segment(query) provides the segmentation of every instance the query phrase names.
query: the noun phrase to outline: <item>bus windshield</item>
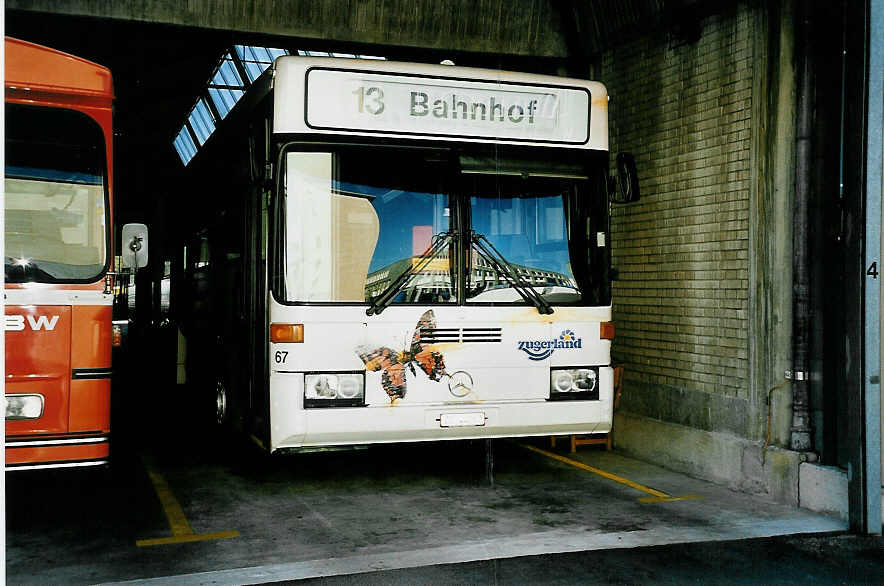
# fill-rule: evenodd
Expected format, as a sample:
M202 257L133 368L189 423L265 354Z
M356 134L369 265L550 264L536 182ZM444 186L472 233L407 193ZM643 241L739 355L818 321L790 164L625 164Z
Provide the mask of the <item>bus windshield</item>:
M559 161L525 163L463 156L453 157L449 152L414 149L352 147L323 152L292 150L286 152L280 235L282 286L277 286L277 297L287 302L332 302L400 304L404 303L433 304L468 303L520 304L534 303L523 291L529 287L548 304L605 304L607 256L590 252L589 231L602 233L593 243L601 242L607 229L607 210L604 192L589 193L586 164L564 165Z
M105 269L107 258L107 235L108 227L104 139L99 125L85 114L70 110L6 104L4 208L5 212L5 281L11 283L34 282L87 282L96 280Z
M543 296L554 296L557 302L571 302L580 300L580 294L571 266L565 210L566 199L573 186L559 180L539 179L493 175L472 175L468 184L470 207L471 228L477 237L483 237L490 247L483 250L480 242L473 242L470 253L471 269L468 274L467 301L515 302L522 300L512 285L515 279L533 288ZM490 252L507 263L495 262Z

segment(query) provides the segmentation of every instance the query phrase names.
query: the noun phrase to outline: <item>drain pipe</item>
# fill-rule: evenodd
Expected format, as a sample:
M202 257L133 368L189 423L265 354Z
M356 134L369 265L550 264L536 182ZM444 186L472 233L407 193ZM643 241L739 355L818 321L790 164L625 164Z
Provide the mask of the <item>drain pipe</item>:
M811 45L811 17L807 2L796 2L796 55L798 63L797 74L797 117L795 147L796 151L795 196L793 206L793 226L792 307L793 330L792 343L792 413L790 449L800 452L809 452L812 447L808 378L810 334L810 293L808 251L809 204L811 184L813 96Z

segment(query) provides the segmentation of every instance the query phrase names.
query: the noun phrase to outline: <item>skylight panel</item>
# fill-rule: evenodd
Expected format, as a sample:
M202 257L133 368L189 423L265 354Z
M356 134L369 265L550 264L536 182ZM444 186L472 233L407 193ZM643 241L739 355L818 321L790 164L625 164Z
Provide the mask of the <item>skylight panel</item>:
M196 136L200 146L202 146L215 129L215 122L205 102L201 97L197 102L188 119L193 130Z
M188 123L182 127L172 143L183 163L187 165L214 131L216 127L230 112L247 91L249 86L261 76L277 57L291 54L283 49L243 45L234 45L233 49L225 53L218 64L206 89L207 93L197 100L187 119ZM338 58L383 60L387 58L374 56L340 53L298 50L297 54L303 56L330 57Z
M323 57L343 58L352 59L381 60L386 60L385 57L365 55L345 53L298 50L297 53L300 56Z
M233 62L233 58L228 50L221 60L209 85L208 90L216 111L223 118L230 112L245 92L245 86Z
M197 152L197 148L186 126L183 126L175 139L173 143L176 150L184 165L187 165Z
M209 94L218 113L223 120L226 116L244 94L242 90L221 89L209 87Z
M288 54L288 52L282 49L278 49L262 47L236 45L235 48L237 55L245 70L250 82L254 82L271 64L275 58Z
M219 64L208 87L208 91L217 112L223 120L226 116L244 94L244 84L234 63L232 55L228 52Z
M245 86L234 63L232 55L228 52L219 64L210 85L235 87L240 88Z

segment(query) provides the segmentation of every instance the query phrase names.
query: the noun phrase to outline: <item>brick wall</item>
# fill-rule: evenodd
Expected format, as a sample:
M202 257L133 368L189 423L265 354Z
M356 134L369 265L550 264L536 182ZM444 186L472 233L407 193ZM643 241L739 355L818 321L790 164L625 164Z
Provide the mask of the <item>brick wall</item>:
M623 408L640 414L710 430L750 436L749 381L749 269L750 157L754 34L750 9L741 5L728 13L703 19L700 39L693 43L674 39L663 33L649 35L604 54L596 77L606 83L610 96L611 152L630 151L637 155L642 201L626 206L615 206L612 215L612 263L621 275L614 287L615 360L626 365Z

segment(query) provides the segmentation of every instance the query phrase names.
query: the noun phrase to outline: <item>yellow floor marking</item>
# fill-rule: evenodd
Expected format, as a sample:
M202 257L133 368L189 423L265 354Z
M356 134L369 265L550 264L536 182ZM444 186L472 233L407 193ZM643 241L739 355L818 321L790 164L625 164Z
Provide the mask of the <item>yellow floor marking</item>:
M253 442L263 450L266 450L265 446L261 439L260 439L256 436L252 434L250 437Z
M701 495L682 495L684 496L672 497L642 497L638 499L641 502L647 503L660 502L668 502L686 500L693 500L705 498Z
M136 541L136 546L141 547L159 545L183 543L203 541L239 537L238 531L227 531L207 534L196 534L175 536L162 538L144 539Z
M145 460L145 467L168 520L172 533L172 537L136 540L136 546L140 547L158 545L202 541L238 537L238 531L230 531L207 534L195 534L186 517L181 506L174 495L165 478Z
M147 471L170 525L173 536L193 535L194 533L179 503L170 488L164 477L153 469L148 467Z
M571 459L549 451L526 444L517 444L523 447L530 450L575 467L598 475L613 481L623 484L641 492L651 495L651 497L644 497L637 499L641 502L664 502L702 498L701 496L693 495L678 497L674 497L664 492L637 483L625 478L585 464L576 460Z

